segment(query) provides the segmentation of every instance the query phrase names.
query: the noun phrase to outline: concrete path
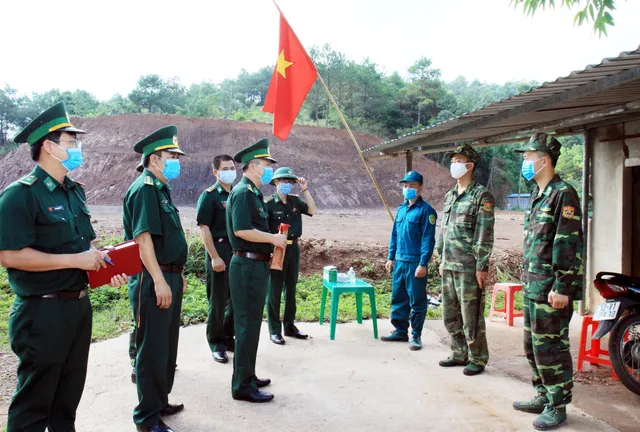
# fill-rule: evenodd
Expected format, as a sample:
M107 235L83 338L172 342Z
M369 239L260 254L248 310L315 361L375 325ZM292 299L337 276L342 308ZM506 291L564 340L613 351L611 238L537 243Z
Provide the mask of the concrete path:
M258 376L272 378L273 384L265 390L275 393L275 401L265 404L252 404L233 400L229 392L233 364L221 365L213 361L205 340L205 326L182 328L176 382L169 401L185 403L184 412L164 420L179 432L244 431L305 432L340 431L511 431L532 430L533 415L516 412L511 407L512 400L532 397L531 386L508 377L489 367L485 373L475 377L464 377L461 368L443 369L436 363L448 355L448 349L441 345L434 331L424 330L422 351L410 352L405 343L383 343L373 338L371 322L366 320L362 326L354 323L338 325L335 341L329 341L329 326L303 322L299 327L314 337L306 341L288 339L285 347L269 343L266 322L262 327L262 335L257 364ZM137 402L135 386L129 380L130 369L127 352L128 336L92 345L87 383L78 414L77 428L79 432L135 431L131 416ZM608 431L613 429L570 405L568 423L562 431ZM391 327L387 320L378 320L381 335L387 334Z

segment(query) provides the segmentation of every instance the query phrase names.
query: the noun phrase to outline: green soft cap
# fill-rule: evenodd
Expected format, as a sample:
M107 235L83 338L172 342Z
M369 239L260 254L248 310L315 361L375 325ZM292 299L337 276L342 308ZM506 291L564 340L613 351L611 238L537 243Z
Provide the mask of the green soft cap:
M31 146L52 132L85 133L85 131L73 127L65 108L64 102L59 102L46 110L40 114L34 119L14 138L14 142L19 144L27 142Z
M243 149L234 155L234 160L235 162L243 164L243 165L255 159L265 159L269 160L274 163L278 162L272 158L269 152L269 141L267 138L263 138L254 144L248 147Z
M473 162L477 166L480 161L480 157L476 150L469 145L465 144L460 146L453 150L445 153L445 157L452 158L457 154L462 155L468 158L469 162Z
M273 181L280 179L285 179L298 180L298 177L294 174L292 169L288 167L280 167L275 171L273 179L270 184L274 185L276 183Z
M531 151L537 151L549 154L553 160L557 161L561 153L561 143L554 137L545 133L538 133L531 137L528 143L524 146L513 151L520 153Z
M134 149L135 152L140 153L144 156L148 156L157 151L165 151L174 153L185 154L179 147L178 142L178 131L176 125L169 125L159 129L142 139L142 140L135 144Z
M415 171L408 171L403 178L399 183L414 182L416 182L422 185L423 183L423 176L419 173Z

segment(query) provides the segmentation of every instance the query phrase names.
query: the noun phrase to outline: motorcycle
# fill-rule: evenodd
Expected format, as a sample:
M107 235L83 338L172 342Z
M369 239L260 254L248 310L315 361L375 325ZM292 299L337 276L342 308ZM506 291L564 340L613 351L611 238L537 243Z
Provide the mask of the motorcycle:
M640 278L632 277L616 273L602 272L597 274L594 284L599 293L606 301L598 306L593 317L593 321L599 321L598 327L593 336L594 339L599 339L611 332L608 345L610 361L619 379L625 387L640 396Z

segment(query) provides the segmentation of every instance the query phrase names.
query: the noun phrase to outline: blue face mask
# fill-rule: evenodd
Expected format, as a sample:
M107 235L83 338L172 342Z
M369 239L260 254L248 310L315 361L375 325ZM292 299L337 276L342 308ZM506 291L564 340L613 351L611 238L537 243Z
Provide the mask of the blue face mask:
M232 184L235 180L237 176L237 172L234 170L225 170L223 171L219 171L219 180L223 183L228 185Z
M523 161L521 169L521 172L524 178L528 181L529 181L533 180L538 173L544 168L544 166L537 171L536 172L534 166L537 161L542 160L540 159L539 159L535 161L525 160Z
M169 159L165 160L165 167L162 172L163 176L168 180L173 180L179 177L180 171L180 164L178 159Z
M281 183L278 185L278 189L283 195L287 195L291 192L292 188L292 184L288 183Z
M273 178L273 168L269 167L263 166L263 173L261 177L260 176L260 180L263 186L264 185L269 184Z
M76 169L81 165L83 161L83 157L81 147L75 148L65 148L67 155L67 159L63 161L59 159L52 155L54 158L58 159L63 167L69 171L72 171ZM62 146L57 145L61 148Z
M413 188L403 188L403 193L404 197L408 200L412 200L416 198L417 196L417 189Z

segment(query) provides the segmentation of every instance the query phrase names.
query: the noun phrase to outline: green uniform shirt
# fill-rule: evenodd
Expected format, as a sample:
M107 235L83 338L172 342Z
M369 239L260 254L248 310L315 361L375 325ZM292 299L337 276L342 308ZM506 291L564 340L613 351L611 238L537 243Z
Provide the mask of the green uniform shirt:
M272 250L272 245L267 243L259 243L249 242L236 236L235 231L251 230L255 229L265 232L269 232L268 215L263 202L263 196L259 189L247 177L243 177L241 181L234 187L227 201L227 213L226 218L227 232L233 251L246 252L251 252L265 254L270 254Z
M20 250L28 247L45 253L56 254L73 254L90 250L90 243L96 236L91 224L90 216L83 187L66 176L62 185L51 177L37 165L31 174L8 186L0 195L0 250ZM18 296L39 296L61 291L78 291L85 288L87 283L87 272L79 269L68 269L39 272L31 272L8 268L9 285Z
M541 194L537 186L532 193L525 219L523 257L523 269L524 293L528 298L540 301L546 301L551 290L578 300L582 299L583 272L582 265L583 239L580 204L577 193L573 187L556 175Z
M126 240L133 240L142 233L149 232L151 235L157 260L160 265L166 265L183 266L187 259L187 244L177 208L171 200L170 191L170 186L161 182L149 170L145 170L134 182L126 193L123 204L123 223Z
M226 220L226 211L229 194L221 184L217 183L204 191L199 198L197 205L196 218L198 225L205 225L209 227L213 238L218 238L227 237Z
M289 224L288 239L299 238L302 234L302 213L311 217L307 203L297 195L293 194L288 194L286 203L281 200L277 192L264 200L269 217L269 229L271 233L278 233L278 228L281 223Z
M461 272L467 272L488 271L494 240L494 207L495 201L491 193L483 186L473 181L467 187L464 192L458 196L457 185L447 192L444 203L442 229L436 247L446 270Z

